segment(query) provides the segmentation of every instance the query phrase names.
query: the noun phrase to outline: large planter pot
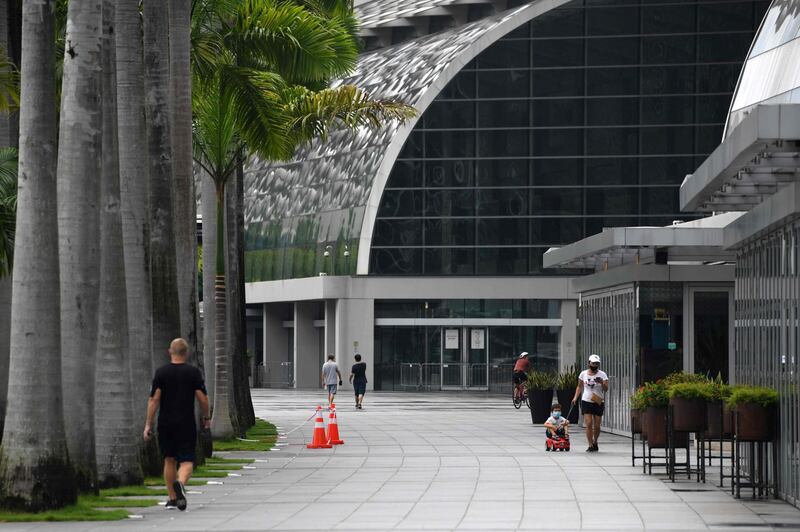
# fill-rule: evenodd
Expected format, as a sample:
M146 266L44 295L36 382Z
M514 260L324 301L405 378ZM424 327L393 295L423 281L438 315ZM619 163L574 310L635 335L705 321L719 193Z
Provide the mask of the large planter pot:
M759 404L751 403L743 403L735 407L735 428L736 436L738 441L770 441L774 438L775 426L774 407L765 407Z
M553 403L553 390L528 390L528 400L531 413L532 423L536 425L542 424L547 420L550 415L550 410Z
M572 424L577 424L579 419L579 405L572 405L571 401L575 394L575 390L566 389L568 390L557 390L556 393L558 401L562 408L562 413L565 415L569 414L568 417L568 421Z
M723 402L720 400L707 403L706 406L708 423L705 436L710 439L731 438L733 430L733 423L732 412L728 409L723 407Z
M643 412L637 409L631 409L631 428L632 434L642 434L642 418Z
M648 407L644 412L643 425L647 435L647 443L650 448L665 448L667 444L667 427L666 423L667 411L667 407Z
M704 432L707 427L707 414L706 401L701 398L692 398L674 397L670 399L670 406L672 406L672 414L673 430L684 432Z

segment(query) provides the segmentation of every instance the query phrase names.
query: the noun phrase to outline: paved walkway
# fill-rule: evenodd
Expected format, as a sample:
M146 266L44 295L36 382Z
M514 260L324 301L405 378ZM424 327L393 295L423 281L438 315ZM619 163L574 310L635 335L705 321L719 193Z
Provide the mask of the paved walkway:
M339 402L339 422L345 445L329 450L307 450L304 444L311 435L311 423L283 438L278 451L260 455L255 469L241 470L242 477L228 477L223 484L193 488L186 513L157 508L144 509L142 520L106 523L0 525L0 531L156 530L160 531L343 530L681 530L800 530L800 510L784 503L738 501L709 484L701 485L691 482L669 483L630 466L629 439L603 434L599 453L586 454L582 436L574 435L572 453L545 453L542 430L531 425L527 410L514 411L509 400L495 396L455 394L368 394L364 411L355 411L348 395ZM288 432L310 415L323 393L262 390L254 392L257 413Z

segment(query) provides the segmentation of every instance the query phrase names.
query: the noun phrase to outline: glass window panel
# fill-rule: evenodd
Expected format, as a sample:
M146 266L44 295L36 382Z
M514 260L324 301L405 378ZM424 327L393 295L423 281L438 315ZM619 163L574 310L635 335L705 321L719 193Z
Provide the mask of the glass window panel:
M529 87L530 71L524 70L506 70L502 71L482 71L478 73L479 96L483 98L504 98L527 97L529 94Z
M741 64L737 63L736 64L700 65L697 66L697 92L702 93L710 93L715 92L728 93L732 93L736 85L741 69Z
M473 216L475 212L474 203L474 190L445 190L426 190L425 193L426 206L425 211L426 216Z
M584 92L584 69L544 69L532 71L533 93L534 97L542 97L555 96L559 97L568 96L581 96Z
M462 70L454 77L437 97L443 99L471 99L476 97L476 74L474 71Z
M700 4L698 7L698 28L700 32L717 32L740 31L750 31L753 27L753 4L750 2L743 2L739 3L716 3Z
M586 159L586 181L587 185L634 185L638 183L638 167L636 158L607 157L609 158L590 158Z
M592 66L603 65L616 65L637 64L639 61L639 39L636 37L616 37L614 38L603 38L591 39L587 41L588 51L587 64Z
M587 125L628 125L637 124L639 120L639 100L636 98L596 98L596 99L586 99L587 115Z
M610 187L606 188L590 188L586 190L587 198L587 214L612 215L634 215L638 213L638 189L629 187Z
M378 213L378 217L384 218L389 217L404 217L421 216L422 212L422 191L418 190L385 190L383 195Z
M527 196L527 191L524 189L480 189L476 191L477 199L477 212L478 216L523 216L528 213Z
M491 130L478 132L478 152L480 157L512 157L527 156L529 153L529 132L526 130Z
M753 36L749 33L733 33L731 34L724 34L702 35L698 37L699 60L703 62L733 61L740 62L744 60L747 55Z
M590 236L596 234L601 233L604 228L636 226L640 224L640 221L638 217L626 217L602 216L600 217L594 217L586 218L586 235Z
M583 129L555 129L551 130L534 130L533 155L538 156L556 156L581 155L583 151Z
M465 187L474 185L474 170L476 162L473 160L434 160L425 162L426 187Z
M561 316L561 302L558 300L532 299L515 299L513 303L512 317L516 319L537 319L559 319Z
M642 153L647 154L689 154L693 153L693 142L694 132L692 127L647 127L641 129L641 143Z
M624 155L636 152L638 140L638 128L595 128L586 130L586 151L588 155Z
M641 99L642 111L642 116L641 120L642 124L671 124L692 123L694 119L694 98L690 96L673 96L669 97L644 97Z
M475 221L471 219L426 219L424 225L424 244L428 246L440 246L475 245Z
M549 126L579 126L583 125L584 103L583 99L553 99L549 100L538 100L534 101L534 123L536 127Z
M480 275L521 275L527 273L528 259L528 248L477 248L477 273Z
M530 42L527 40L509 40L503 39L490 46L477 57L477 64L479 69L507 68L528 67L530 60Z
M387 183L387 188L404 188L421 187L423 180L423 166L422 161L408 161L398 160L395 163Z
M491 365L509 364L513 364L516 357L513 347L512 327L490 327L488 330L488 348ZM507 380L507 368L501 366L496 369L492 368L492 371L501 371L502 378Z
M447 299L443 300L428 300L429 307L428 312L429 317L436 318L463 318L465 315L465 303L463 299Z
M542 245L562 245L574 242L581 239L583 231L583 222L582 218L541 218L541 219L531 219L531 244Z
M478 102L478 114L480 127L524 127L529 125L529 100L484 100Z
M524 24L520 27L506 35L502 40L513 39L528 39L530 36L530 23Z
M583 36L584 9L564 9L555 9L538 16L531 23L531 34L534 38L543 37Z
M414 158L419 158L423 157L424 133L418 130L415 130L410 134L403 147L398 157L401 159Z
M384 275L418 275L422 273L422 258L421 249L417 248L373 248L371 252L371 262L370 271L375 274Z
M633 35L639 33L639 7L626 6L610 8L606 7L599 8L587 9L587 35L613 35L626 34Z
M502 218L498 219L484 218L477 221L478 234L477 245L526 245L528 242L528 220L524 218Z
M695 6L691 5L684 6L668 5L663 6L646 6L642 7L642 32L646 34L653 33L693 33L695 30Z
M374 307L375 318L419 318L423 317L424 302L419 300L375 300Z
M681 35L677 36L665 36L645 37L642 39L643 51L643 63L648 64L679 63L690 63L695 61L695 37L691 35Z
M649 157L640 159L641 179L641 184L680 184L687 174L694 172L697 166L694 157Z
M532 197L532 210L531 214L538 215L578 215L582 214L583 198L583 189L534 189L531 191Z
M426 158L450 158L473 157L475 153L475 133L472 131L459 131L427 131L425 135L425 150Z
M468 248L440 248L436 249L424 249L424 273L428 275L474 275L475 271L475 250Z
M639 68L601 68L587 70L587 95L638 95L639 91Z
M472 128L476 126L475 115L475 103L472 101L433 101L425 112L425 120L424 127L427 129L460 128Z
M722 123L726 121L730 105L731 98L726 95L713 95L709 96L698 96L696 100L697 123Z
M529 175L528 164L528 160L502 159L482 159L478 163L478 184L481 186L524 186L528 185Z
M671 94L692 93L695 89L695 68L691 66L683 66L679 67L641 67L641 88L642 94Z
M580 159L572 158L567 159L538 159L533 161L533 183L537 186L562 186L579 185L583 184L583 169Z
M722 139L723 128L722 124L717 126L697 126L695 129L695 137L696 141L695 152L701 154L710 154L720 143Z
M535 67L547 67L582 66L584 59L584 41L581 39L562 39L546 40L538 39L533 41L532 46L532 65Z
M416 246L422 244L422 220L409 220L405 219L393 220L377 219L375 227L375 231L373 237L373 245L378 246Z
M641 189L642 201L642 212L652 215L672 214L676 214L680 213L679 200L679 187L646 187Z
M512 318L513 314L513 300L507 299L467 299L465 302L465 316L468 318Z

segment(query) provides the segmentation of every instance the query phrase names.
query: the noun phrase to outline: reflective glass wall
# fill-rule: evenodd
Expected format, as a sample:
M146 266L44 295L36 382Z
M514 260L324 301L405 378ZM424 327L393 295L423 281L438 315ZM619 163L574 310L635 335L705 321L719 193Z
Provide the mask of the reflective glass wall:
M800 389L798 385L800 338L800 222L794 222L742 248L737 254L735 290L735 337L734 382L774 387L780 392L779 410L779 489L783 497L796 505L800 505Z
M735 83L755 31L769 1L684 1L680 2L581 0L547 13L498 41L466 66L428 108L413 131L393 169L379 210L372 243L370 273L388 275L518 275L560 273L543 271L541 257L548 247L572 242L611 226L664 225L687 217L678 208L678 186L719 143Z

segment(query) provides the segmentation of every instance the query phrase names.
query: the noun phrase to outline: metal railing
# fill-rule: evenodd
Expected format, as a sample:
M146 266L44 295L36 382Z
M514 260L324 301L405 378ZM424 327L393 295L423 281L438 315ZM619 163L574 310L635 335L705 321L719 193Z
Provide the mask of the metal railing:
M268 361L257 366L257 370L255 373L255 379L253 386L257 388L283 388L288 387L290 388L294 386L294 380L293 363L289 361L283 362Z
M374 375L375 382L380 384L380 389L402 391L439 391L443 388L478 388L500 393L511 393L512 387L513 364L480 363L472 364L457 362L451 363L401 363L379 364L375 366Z

